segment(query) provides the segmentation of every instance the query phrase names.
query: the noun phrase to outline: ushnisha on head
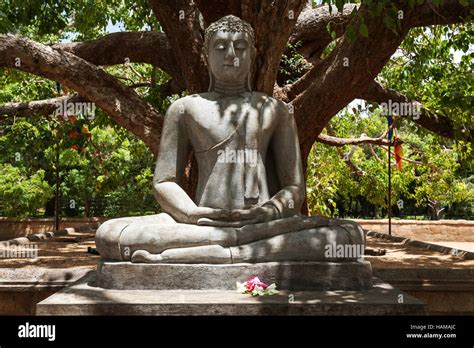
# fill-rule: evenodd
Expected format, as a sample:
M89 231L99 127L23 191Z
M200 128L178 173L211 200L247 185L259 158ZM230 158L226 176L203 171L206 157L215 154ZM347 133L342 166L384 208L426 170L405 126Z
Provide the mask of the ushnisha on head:
M210 78L210 91L213 91L216 83L232 84L244 84L247 91L251 91L250 78L251 80L251 70L256 54L254 31L250 24L233 15L228 15L209 25L205 32L205 40L203 48L203 56L209 70Z

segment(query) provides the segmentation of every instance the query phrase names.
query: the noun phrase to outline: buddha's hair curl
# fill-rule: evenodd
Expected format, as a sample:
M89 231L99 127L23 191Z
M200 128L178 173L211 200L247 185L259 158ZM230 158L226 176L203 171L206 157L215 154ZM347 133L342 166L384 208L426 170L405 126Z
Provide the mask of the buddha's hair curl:
M205 31L205 39L203 47L203 52L207 55L211 38L215 33L219 31L230 32L239 32L246 33L250 39L250 44L255 47L255 34L253 29L251 25L247 22L234 15L228 15L221 18L215 22L211 23Z

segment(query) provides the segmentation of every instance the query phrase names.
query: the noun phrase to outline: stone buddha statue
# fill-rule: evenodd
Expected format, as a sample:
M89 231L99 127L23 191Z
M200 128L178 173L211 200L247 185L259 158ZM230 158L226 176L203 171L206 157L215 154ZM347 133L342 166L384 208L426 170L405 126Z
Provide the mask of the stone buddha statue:
M336 246L365 248L364 231L355 222L315 216L309 217L299 214L305 195L305 185L298 138L295 122L285 103L265 94L252 91L250 81L252 65L256 55L254 31L248 23L230 14L211 24L206 30L203 54L209 70L210 84L208 92L186 96L174 102L166 112L153 182L155 196L163 212L156 215L112 219L101 225L96 234L96 244L102 258L108 260L130 261L134 263L207 263L211 264L254 263L276 261L355 261L362 255L328 253L328 249ZM180 185L191 148L195 154L199 175L196 195L191 199Z

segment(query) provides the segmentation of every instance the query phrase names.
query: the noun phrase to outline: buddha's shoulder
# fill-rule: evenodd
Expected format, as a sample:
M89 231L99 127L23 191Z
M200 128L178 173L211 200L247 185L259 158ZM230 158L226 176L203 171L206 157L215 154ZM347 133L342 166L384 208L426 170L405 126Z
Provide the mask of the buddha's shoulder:
M199 99L197 94L192 94L194 95L190 95L182 97L172 102L172 103L169 108L177 108L185 106L191 104L196 103L198 100Z
M194 94L180 98L175 101L170 105L170 109L181 110L181 114L187 114L194 109L199 108L197 109L201 110L207 106L215 105L216 101L216 96L215 92L206 92L202 93ZM267 109L268 108L279 113L286 113L288 110L288 105L282 101L264 93L254 91L252 94L252 98L255 102L255 100L260 101L262 106ZM188 112L183 113L182 110L186 110Z
M203 109L205 101L196 94L185 96L172 102L168 108L166 113L167 117L174 119L187 119L189 115L194 114L193 110L198 110Z
M202 93L198 94L194 94L182 97L173 102L170 106L169 109L177 110L181 110L180 114L187 114L192 113L193 110L201 110L204 108L209 107L216 102L211 98L210 93ZM185 113L181 112L185 109Z
M289 104L287 104L281 100L268 95L263 93L255 92L257 96L263 100L263 109L269 112L270 112L279 118L279 117L284 118L288 117L291 113L289 112L290 108Z
M217 94L214 92L204 92L190 95L177 100L184 102L192 102L203 103L209 102L209 103L213 102L217 99ZM277 105L281 107L286 105L284 102L269 95L261 92L252 91L251 94L253 99L260 99L270 104ZM250 91L246 93L250 96Z
M282 108L286 109L287 107L285 103L281 100L273 97L267 94L258 92L254 92L256 95L258 97L265 101L266 104L272 107L277 108Z

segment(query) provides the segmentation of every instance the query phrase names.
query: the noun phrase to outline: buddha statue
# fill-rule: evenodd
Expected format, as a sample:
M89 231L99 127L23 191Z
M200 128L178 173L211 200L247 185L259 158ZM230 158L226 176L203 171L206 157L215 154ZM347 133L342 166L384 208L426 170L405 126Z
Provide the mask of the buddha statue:
M148 216L115 218L102 224L96 233L97 249L104 260L130 261L134 263L203 263L214 264L253 263L278 261L357 261L362 256L328 253L328 246L365 246L365 234L356 222L313 216L302 216L300 212L305 196L305 185L297 131L295 121L286 104L263 93L251 91L251 72L256 53L254 31L248 23L230 14L211 24L206 30L203 53L210 75L210 86L208 92L186 96L172 103L165 116L153 182L155 196L163 213ZM180 185L190 149L194 154L198 167L198 181L196 195L191 199Z

